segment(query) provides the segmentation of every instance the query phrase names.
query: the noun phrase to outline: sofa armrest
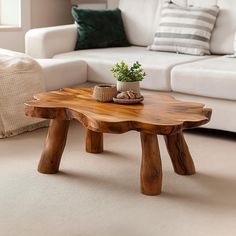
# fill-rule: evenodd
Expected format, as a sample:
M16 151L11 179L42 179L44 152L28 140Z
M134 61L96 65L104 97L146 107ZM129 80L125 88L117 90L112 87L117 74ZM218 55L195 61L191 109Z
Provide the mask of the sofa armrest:
M77 32L76 27L73 23L73 25L69 25L59 26L44 28L39 28L30 30L26 33L25 40L25 53L35 58L51 58L57 54L69 52L74 50L76 44L77 36Z

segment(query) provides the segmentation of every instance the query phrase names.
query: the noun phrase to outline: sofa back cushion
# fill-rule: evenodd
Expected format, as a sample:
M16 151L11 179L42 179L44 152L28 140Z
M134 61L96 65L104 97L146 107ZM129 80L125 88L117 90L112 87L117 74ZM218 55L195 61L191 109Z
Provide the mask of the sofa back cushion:
M234 55L236 55L236 33L235 31L234 40L233 48L234 52Z
M164 0L120 0L119 4L119 8L120 8L122 12L122 16L124 23L125 30L130 44L140 46L147 46L151 44L153 40L155 32L159 22L161 11L162 6ZM173 2L182 6L187 6L187 0L173 0Z
M156 13L158 5L160 4L160 0L120 0L119 7L121 9L125 30L129 41L132 45L145 46L149 45L152 41L153 35L153 27Z
M218 5L220 9L220 12L217 18L216 24L214 29L212 33L211 44L210 48L212 53L215 54L231 54L234 52L233 48L234 36L236 29L236 0L188 0L188 5L191 5L204 7L214 5Z

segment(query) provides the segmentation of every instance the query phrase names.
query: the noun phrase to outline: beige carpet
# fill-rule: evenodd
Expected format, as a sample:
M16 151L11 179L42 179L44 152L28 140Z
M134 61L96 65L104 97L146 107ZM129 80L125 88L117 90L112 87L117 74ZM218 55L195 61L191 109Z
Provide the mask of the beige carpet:
M77 123L73 123L70 129L68 141L61 165L61 172L57 175L44 175L37 173L36 168L46 134L46 128L12 138L0 141L0 236L129 236L209 236L236 235L236 135L232 134L201 131L187 132L186 139L193 155L198 173L194 176L187 177L174 174L172 167L163 142L163 138L159 137L163 163L163 192L161 196L150 197L140 194L139 189L140 147L139 133L131 132L120 135L105 135L105 153L97 155L87 154L84 150L84 129Z

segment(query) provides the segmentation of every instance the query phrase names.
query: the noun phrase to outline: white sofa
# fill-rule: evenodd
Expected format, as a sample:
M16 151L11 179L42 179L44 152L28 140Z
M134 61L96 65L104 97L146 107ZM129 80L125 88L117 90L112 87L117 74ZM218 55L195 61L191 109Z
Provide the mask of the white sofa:
M142 64L148 76L141 83L141 88L171 93L177 98L190 101L201 102L214 109L211 122L205 126L209 128L236 132L236 58L229 58L224 55L235 53L233 47L234 41L234 34L236 30L236 0L218 0L218 4L221 10L211 40L211 51L215 54L210 56L194 56L163 52L155 52L149 51L145 48L152 43L154 33L160 17L160 12L162 5L162 0L120 0L119 8L121 9L126 32L129 40L132 46L128 47L118 48L91 49L87 50L74 51L77 36L76 25L61 26L37 29L30 30L26 35L26 53L36 58L41 58L42 63L53 63L54 59L58 62L57 69L46 75L47 90L50 90L65 86L70 86L87 81L102 83L114 83L110 70L114 63L122 60L131 63L137 60ZM180 4L211 5L216 0L175 0ZM70 63L74 63L75 69L70 68Z

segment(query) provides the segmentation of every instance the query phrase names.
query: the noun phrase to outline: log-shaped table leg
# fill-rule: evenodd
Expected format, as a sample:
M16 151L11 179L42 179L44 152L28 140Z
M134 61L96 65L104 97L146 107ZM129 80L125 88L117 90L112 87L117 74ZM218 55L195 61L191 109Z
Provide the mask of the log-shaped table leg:
M88 129L87 128L86 137L86 152L90 153L94 153L94 154L98 153L102 153L103 151L103 133L95 132Z
M191 175L195 174L195 168L194 163L193 161L187 145L182 132L171 135L165 136L165 140L169 155L170 155L174 169L177 174L184 175Z
M158 195L161 193L162 183L162 167L159 148L158 142L157 135L151 134L149 134L141 132L142 155L141 172L141 190L143 194L150 195Z
M38 166L38 170L40 173L49 174L54 174L58 172L60 163L61 157L63 153L66 142L69 125L70 121L66 120L59 120L55 119L50 121L50 124L44 148L39 165Z

